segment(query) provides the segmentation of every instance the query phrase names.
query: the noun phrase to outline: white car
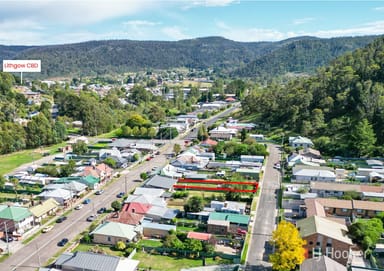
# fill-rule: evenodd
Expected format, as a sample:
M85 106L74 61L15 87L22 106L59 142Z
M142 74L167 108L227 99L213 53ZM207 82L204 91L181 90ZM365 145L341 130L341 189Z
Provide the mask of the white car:
M42 229L43 234L44 233L46 233L50 231L51 229L52 231L53 225L50 225L45 227Z
M74 209L76 210L79 210L83 208L84 205L82 204L77 205Z

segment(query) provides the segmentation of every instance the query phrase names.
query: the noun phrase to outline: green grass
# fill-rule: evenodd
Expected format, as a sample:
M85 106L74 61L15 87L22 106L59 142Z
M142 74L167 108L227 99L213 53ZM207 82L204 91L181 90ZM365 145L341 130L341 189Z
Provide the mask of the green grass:
M177 230L179 231L190 232L197 232L199 228L197 227L189 227L181 226L177 226Z
M33 150L23 150L25 151L21 151L14 153L0 156L0 175L3 175L10 172L16 168L24 164L32 162L41 158L42 157L41 153L37 152Z
M139 268L150 268L154 270L178 271L183 268L187 268L198 267L202 266L202 259L190 259L158 255L153 255L146 253L141 252L137 252L133 258L140 261ZM223 259L215 262L212 258L206 258L206 265L211 265L231 263Z
M138 244L143 246L154 247L162 247L163 245L161 241L159 240L143 239L139 241Z
M31 150L25 150L4 155L0 155L0 175L6 174L14 170L18 167L24 164L33 162L43 157L41 153L48 152L51 154L57 153L58 148L66 145L66 143L62 143L54 145L48 147Z
M97 137L100 138L113 138L118 137L119 134L121 134L121 128L119 128L117 129L112 131L108 133L98 135Z

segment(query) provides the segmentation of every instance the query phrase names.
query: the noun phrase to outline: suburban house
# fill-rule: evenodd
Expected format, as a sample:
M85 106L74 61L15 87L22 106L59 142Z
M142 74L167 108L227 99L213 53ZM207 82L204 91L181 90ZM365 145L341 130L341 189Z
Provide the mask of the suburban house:
M143 213L146 213L149 208L150 204L148 207L143 206L138 203L131 203L129 204L124 204L122 208L119 212L115 212L111 214L107 217L107 221L119 222L124 224L135 225L135 226L140 224L144 217ZM138 209L133 208L129 209L131 204ZM137 208L136 204L138 204Z
M244 214L245 212L246 207L246 203L242 202L228 201L220 202L222 201L218 201L212 200L214 201L211 201L210 207L214 209L217 212L231 213Z
M99 160L104 160L109 157L113 156L118 157L122 157L122 156L119 150L115 147L111 148L113 149L101 149L99 152Z
M317 216L313 216L297 221L296 225L301 237L306 241L305 249L308 251L308 256L311 258L322 255L325 255L333 259L343 265L347 264L349 257L350 250L353 245L352 240L347 236L348 230L347 226L330 220L326 218Z
M149 204L153 205L166 207L167 205L166 201L162 198L156 196L146 195L128 195L127 199L123 202L127 203L136 202L144 204Z
M33 227L34 223L34 218L32 214L28 208L18 206L0 205L0 225L2 225L2 229L4 233L6 232L11 233L15 235L21 235L27 230Z
M367 201L357 200L343 200L327 198L318 198L314 199L305 199L306 216L315 215L321 214L328 217L344 217L351 218L355 217L364 218L373 218L377 216L380 212L384 212L384 202Z
M99 226L89 234L93 236L93 242L96 243L110 245L116 245L117 242L121 241L125 243L133 242L137 241L138 237L142 234L142 230L141 226L136 226L115 222L110 221L99 225Z
M185 171L184 169L172 166L173 165L167 164L169 165L164 166L160 171L159 175L162 176L173 178L178 178L182 177L183 173L181 172Z
M240 157L240 161L242 162L246 162L261 163L261 165L264 161L264 156L250 155L241 155Z
M201 241L215 245L215 240L213 235L208 233L194 232L188 232L187 237L189 239L193 239Z
M312 148L307 148L305 149L300 149L298 152L298 154L302 155L302 156L307 158L310 159L322 159L322 157L320 151L317 150Z
M332 170L324 169L319 167L315 167L305 168L295 167L294 169L293 167L293 172L291 180L294 183L309 183L312 181L331 182L335 182L336 180L336 175Z
M217 234L226 234L230 232L235 233L240 229L247 230L250 219L251 218L247 215L227 213L215 212L211 212L207 224L207 232Z
M371 182L383 182L384 180L384 169L382 168L359 168L357 169L356 178L357 178L364 181Z
M249 137L255 139L257 141L263 141L265 140L265 136L262 134L249 134Z
M211 149L218 144L218 142L212 139L209 138L205 140L201 142L200 141L200 146L204 147L205 148Z
M169 235L170 231L176 231L176 226L174 225L162 224L149 222L145 222L143 223L142 224L143 230L143 234L145 237L156 238L161 238L165 237Z
M299 148L301 147L305 149L310 148L314 146L313 142L308 138L300 136L295 136L297 137L289 137L289 145L294 148Z
M47 190L42 192L38 195L41 199L45 199L46 200L51 198L53 199L61 205L64 206L68 205L71 201L73 197L73 195L69 190L58 188L60 189L51 190Z
M61 254L53 265L57 269L63 271L85 271L83 270L92 271L136 271L138 267L139 261L135 260L102 254L89 252L81 252L80 251L73 253L65 253Z
M261 168L257 167L248 168L242 167L243 168L238 168L234 171L237 173L245 177L255 179L253 180L258 180L260 174Z
M310 192L315 193L320 197L342 197L346 191L353 191L359 193L363 198L365 194L365 196L369 198L370 195L374 195L379 194L376 196L384 195L384 187L374 185L358 184L338 183L316 182L310 182ZM376 193L374 194L368 194L370 193Z
M177 183L177 178L173 178L165 176L157 175L155 175L153 176L145 182L144 186L149 188L153 188L164 189L167 191L172 191L173 189L173 185ZM181 178L181 173L180 176Z
M48 185L46 185L43 189L43 191L50 191L58 189L62 189L67 190L70 192L72 197L79 197L87 191L87 187L85 184L75 181L73 181L69 183L52 183Z
M305 260L304 261L300 266L300 267L299 271L347 271L347 267L324 255L322 255L314 258L310 258Z
M146 218L150 218L152 221L159 222L166 222L170 221L177 216L180 212L180 210L176 209L166 208L168 207L156 206L151 206L145 215Z
M90 175L86 176L76 176L64 177L54 181L52 182L56 184L65 183L70 183L73 181L75 181L86 185L88 188L93 190L98 188L100 180L99 178L96 178Z
M162 196L165 192L165 190L156 188L138 187L134 190L133 195L147 195L155 197L162 197Z
M236 129L232 129L226 128L222 126L219 126L209 131L209 134L211 139L220 140L231 140L232 138L232 137L236 136L237 132L237 130Z
M55 200L55 199L51 198L39 203L39 204L29 208L29 210L32 214L34 218L34 223L36 224L40 224L43 218L54 215L60 204Z
M181 168L189 170L197 170L202 169L208 164L209 160L208 158L198 157L197 155L190 152L185 152L179 155L178 155L176 159L172 162L171 163L172 166Z
M109 158L115 161L116 165L116 168L126 168L128 165L128 161L129 163L128 159L122 156L110 156Z

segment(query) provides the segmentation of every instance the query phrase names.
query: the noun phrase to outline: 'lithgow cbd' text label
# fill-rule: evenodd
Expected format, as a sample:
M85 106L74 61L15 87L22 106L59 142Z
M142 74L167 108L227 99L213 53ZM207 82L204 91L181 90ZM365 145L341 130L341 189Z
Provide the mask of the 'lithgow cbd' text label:
M41 60L3 60L3 72L41 72Z

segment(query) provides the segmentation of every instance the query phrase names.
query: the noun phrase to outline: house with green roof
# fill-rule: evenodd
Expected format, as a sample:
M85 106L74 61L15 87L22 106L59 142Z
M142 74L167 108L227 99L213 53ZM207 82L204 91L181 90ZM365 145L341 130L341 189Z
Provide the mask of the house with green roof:
M64 177L54 181L53 183L59 184L62 183L70 183L74 181L85 184L88 188L93 190L98 188L100 180L100 179L90 175L86 176L76 176Z
M9 233L22 235L25 231L33 227L34 223L33 215L27 208L18 206L12 206L2 205L0 208L0 225L4 225L3 229ZM6 229L4 228L6 224Z
M99 225L95 230L89 234L93 236L93 242L96 243L110 245L114 245L118 242L121 241L125 243L131 242L136 240L139 235L142 235L142 231L143 231L141 226L136 226L115 222L110 222L110 221Z
M49 215L54 215L55 211L56 211L60 204L53 198L50 198L40 203L39 204L29 208L30 212L33 214L35 223L40 224L43 218L47 217Z
M234 213L216 212L212 212L209 216L207 224L207 232L217 234L226 234L229 232L233 233L237 233L239 229L243 230L247 230L250 219L249 215L238 214Z

